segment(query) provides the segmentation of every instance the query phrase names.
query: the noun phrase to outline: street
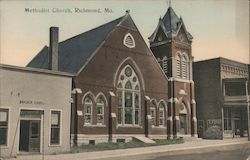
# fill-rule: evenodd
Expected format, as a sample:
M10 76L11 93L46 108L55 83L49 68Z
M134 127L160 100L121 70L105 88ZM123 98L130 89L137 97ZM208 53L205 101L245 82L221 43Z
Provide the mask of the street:
M218 147L211 149L212 148L206 149L201 149L189 151L184 151L180 153L172 152L174 153L166 153L148 154L133 156L114 158L109 158L109 160L159 160L250 160L250 143L248 144L244 144L229 146L222 147L216 148Z
M249 155L250 157L250 142L243 138L238 139L212 140L202 140L188 141L182 144L178 144L157 146L149 147L133 148L112 150L91 152L85 152L72 154L66 153L65 154L47 155L36 154L32 155L21 155L14 157L8 160L66 160L70 159L75 160L133 160L250 160Z

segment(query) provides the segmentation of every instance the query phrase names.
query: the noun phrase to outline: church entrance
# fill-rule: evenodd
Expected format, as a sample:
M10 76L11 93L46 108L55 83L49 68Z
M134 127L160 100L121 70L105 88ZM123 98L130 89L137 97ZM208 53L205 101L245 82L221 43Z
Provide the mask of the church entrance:
M180 134L187 134L187 128L186 125L187 127L186 122L187 124L186 118L187 118L186 114L181 114L179 115L180 121Z
M187 134L187 109L184 103L181 103L179 109L179 123L180 121L179 126L179 130L180 134Z

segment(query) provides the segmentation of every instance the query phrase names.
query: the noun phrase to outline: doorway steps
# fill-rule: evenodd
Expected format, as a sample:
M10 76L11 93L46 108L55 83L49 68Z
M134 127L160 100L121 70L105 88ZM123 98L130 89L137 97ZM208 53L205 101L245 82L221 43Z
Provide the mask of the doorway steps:
M157 143L151 139L144 136L133 136L132 139L136 141L143 142L143 143L152 144Z

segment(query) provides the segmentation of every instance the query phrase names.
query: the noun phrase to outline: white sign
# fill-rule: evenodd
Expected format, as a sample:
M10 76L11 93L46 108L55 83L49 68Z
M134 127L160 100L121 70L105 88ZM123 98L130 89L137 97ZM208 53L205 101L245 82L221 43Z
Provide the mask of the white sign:
M0 122L6 122L7 120L7 112L3 111L0 111Z

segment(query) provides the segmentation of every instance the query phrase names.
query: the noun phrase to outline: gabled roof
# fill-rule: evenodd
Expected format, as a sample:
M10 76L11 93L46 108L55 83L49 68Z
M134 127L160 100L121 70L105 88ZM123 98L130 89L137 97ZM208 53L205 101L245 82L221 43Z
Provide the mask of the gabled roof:
M163 18L160 18L159 21L158 25L156 29L153 33L149 38L150 42L154 41L154 40L160 26L162 28L165 34L168 38L171 38L177 35L179 30L183 26L189 40L192 40L192 35L188 32L187 31L183 21L181 17L179 18L171 6L170 6L167 11Z
M109 33L113 31L116 26L120 26L132 29L133 30L137 30L137 29L132 19L127 11L126 15L119 18L103 25L91 30L80 34L59 43L58 64L58 70L61 71L71 73L78 73L78 72L89 58L90 58L91 54L98 48L106 38L109 34ZM30 67L48 69L49 67L49 47L45 46L33 59L27 66Z

